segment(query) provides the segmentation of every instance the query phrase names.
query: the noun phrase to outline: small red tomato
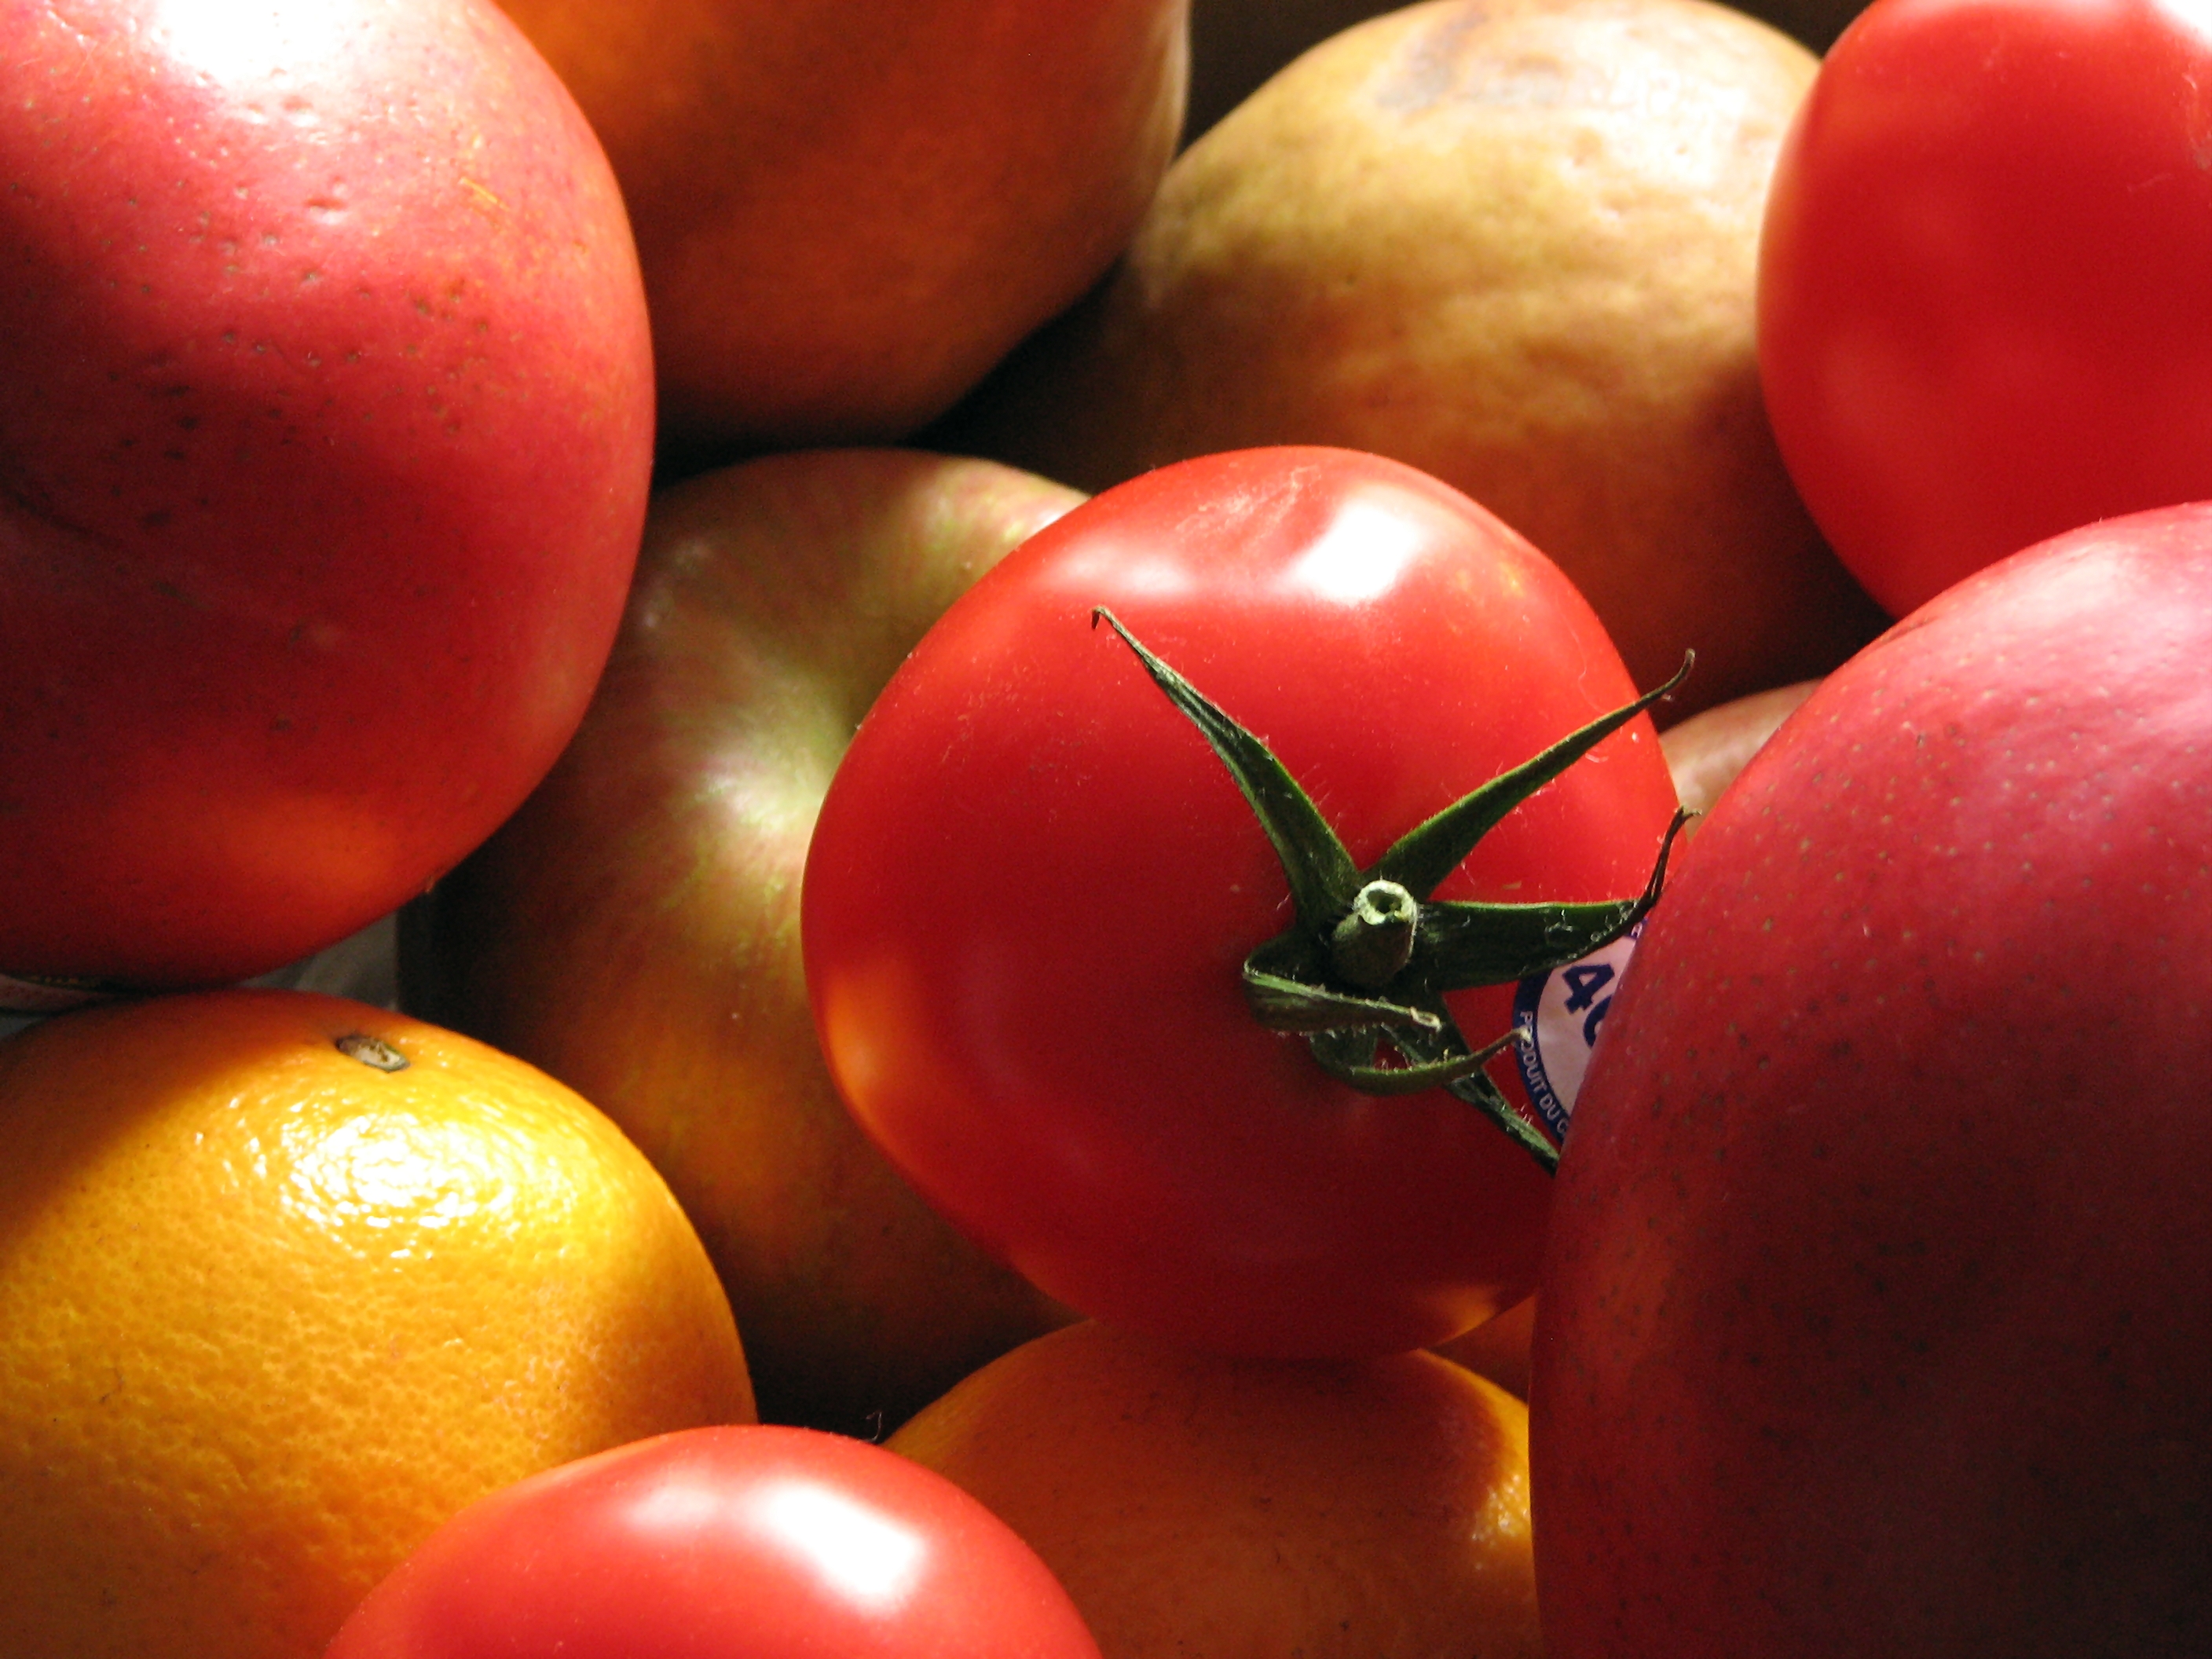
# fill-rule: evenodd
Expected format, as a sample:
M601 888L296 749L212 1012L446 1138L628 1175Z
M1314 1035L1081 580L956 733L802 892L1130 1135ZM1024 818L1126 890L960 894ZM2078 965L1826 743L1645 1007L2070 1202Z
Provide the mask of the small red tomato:
M340 1631L325 1659L1097 1659L1097 1649L1059 1581L1011 1528L949 1480L876 1444L818 1431L749 1425L679 1431L616 1449L534 1476L474 1504L439 1529L368 1596Z
M1898 617L1982 565L2100 517L2212 496L2212 21L2197 0L1875 0L1830 49L1778 155L1759 247L1757 344L1765 401L1789 472L1845 564Z
M2121 517L2028 549L1946 592L1827 678L1719 798L1650 921L1582 1094L1562 1163L1536 1316L1530 1398L1534 1543L1547 1641L1554 1659L2069 1659L2088 1654L2174 1659L2212 1651L2206 1500L2212 1468L2212 503Z
M1051 1293L1093 1316L1213 1350L1291 1356L1393 1352L1447 1338L1522 1300L1532 1285L1549 1195L1516 1078L1468 1061L1513 1028L1516 978L1583 954L1593 911L1624 926L1650 878L1675 799L1650 720L1637 714L1518 805L1486 796L1496 826L1474 842L1400 858L1407 831L1637 696L1588 604L1540 552L1462 494L1405 465L1343 450L1283 447L1219 454L1161 469L1106 492L1042 531L954 604L894 678L862 725L825 798L805 873L802 929L809 988L831 1073L860 1121L922 1193L961 1227ZM1594 964L1569 991L1578 1030L1599 1020L1613 965ZM1227 755L1264 748L1308 805L1286 807L1280 779L1238 780ZM1417 1063L1462 1068L1448 1090L1401 1074ZM1445 965L1492 949L1481 989ZM1354 964L1322 939L1342 922L1360 939ZM1395 870L1410 910L1368 903ZM1395 929L1407 957L1364 960ZM1267 830L1248 787L1273 802Z

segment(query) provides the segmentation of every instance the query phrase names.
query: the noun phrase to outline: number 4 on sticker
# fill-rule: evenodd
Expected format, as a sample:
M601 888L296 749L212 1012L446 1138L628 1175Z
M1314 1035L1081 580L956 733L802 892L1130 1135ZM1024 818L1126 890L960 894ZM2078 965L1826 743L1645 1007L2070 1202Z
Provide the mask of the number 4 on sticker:
M1595 1046L1597 1029L1609 1009L1612 999L1609 994L1600 1000L1598 994L1613 982L1617 976L1615 967L1605 963L1588 963L1571 965L1560 971L1569 994L1563 1006L1568 1013L1589 1012L1582 1026L1584 1042Z

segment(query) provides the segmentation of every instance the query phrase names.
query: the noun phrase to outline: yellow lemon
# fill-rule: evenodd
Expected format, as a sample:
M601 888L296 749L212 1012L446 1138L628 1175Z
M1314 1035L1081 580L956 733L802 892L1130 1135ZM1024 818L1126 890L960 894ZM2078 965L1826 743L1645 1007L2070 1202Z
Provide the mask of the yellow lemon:
M72 1012L0 1042L0 1650L9 1659L305 1659L319 1653L355 1603L435 1526L472 1499L542 1468L660 1431L752 1418L750 1387L730 1310L694 1231L645 1159L583 1099L521 1062L432 1026L345 1000L292 991L237 989Z

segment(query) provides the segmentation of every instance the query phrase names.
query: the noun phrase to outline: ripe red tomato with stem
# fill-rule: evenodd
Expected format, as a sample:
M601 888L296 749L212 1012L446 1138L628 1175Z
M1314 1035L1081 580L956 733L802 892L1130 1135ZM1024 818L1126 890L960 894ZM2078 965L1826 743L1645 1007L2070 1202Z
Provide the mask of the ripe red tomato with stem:
M1676 804L1665 763L1618 654L1580 593L1533 546L1459 492L1401 464L1342 450L1237 451L1160 469L1093 498L1033 538L950 608L873 705L830 787L811 846L801 902L808 988L831 1073L858 1120L927 1199L1045 1290L1093 1316L1215 1350L1291 1356L1389 1352L1445 1339L1520 1301L1531 1287L1548 1199L1547 1148L1493 1042L1512 1029L1516 981L1581 956L1639 915ZM1401 959L1347 963L1328 935L1358 908L1378 911L1355 955L1410 920Z
M2196 0L1875 0L1830 48L1778 155L1762 231L1757 289L1759 358L1765 402L1788 471L1837 552L1877 600L1899 617L1981 566L2094 519L2212 495L2212 15Z
M635 1443L532 1477L469 1506L435 1533L362 1601L327 1650L327 1659L492 1659L559 1654L566 1659L805 1659L829 1652L857 1659L1097 1659L1098 1650L1064 1589L1029 1545L952 1482L878 1445L819 1431L752 1425L690 1430Z
M1536 1314L1530 1399L1534 1542L1547 1640L1556 1659L1888 1659L2199 1655L2212 1648L2206 1495L2212 1480L2212 503L2106 520L2023 551L1946 592L1824 680L1723 794L1682 855L1594 1057L1562 1160Z

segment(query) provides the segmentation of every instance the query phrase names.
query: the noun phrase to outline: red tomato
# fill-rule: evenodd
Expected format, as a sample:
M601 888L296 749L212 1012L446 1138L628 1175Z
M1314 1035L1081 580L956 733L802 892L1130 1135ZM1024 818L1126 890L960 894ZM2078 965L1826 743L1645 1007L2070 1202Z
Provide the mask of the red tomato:
M362 1602L327 1650L326 1659L1097 1659L1098 1650L1058 1580L1013 1531L949 1480L878 1445L808 1429L749 1425L690 1430L635 1443L536 1475L470 1506L437 1531Z
M1531 1410L1536 1562L1547 1640L1554 1659L2027 1659L2212 1652L2206 1501L2212 1474L2212 503L2112 520L2023 552L1946 592L1828 678L1720 797L1650 920L1583 1089L1561 1166L1534 1334Z
M1821 528L1862 582L1895 616L1996 558L2100 517L2212 495L2212 20L2191 0L1875 0L1829 52L1778 156L1762 239L1758 289L1758 347L1766 403L1788 468Z
M1475 1107L1439 1088L1380 1099L1325 1073L1307 1045L1261 1026L1246 1000L1241 965L1297 921L1285 868L1223 760L1092 609L1102 606L1232 719L1265 738L1364 868L1413 825L1636 694L1600 623L1565 578L1527 542L1453 489L1398 463L1335 449L1258 449L1205 458L1156 471L1092 499L1032 538L956 603L890 683L855 737L825 798L804 878L803 933L809 988L831 1071L857 1118L928 1200L1036 1283L1086 1313L1213 1350L1292 1355L1397 1351L1448 1337L1519 1301L1532 1285L1549 1193L1547 1175ZM1647 719L1639 717L1504 818L1434 890L1441 901L1600 901L1643 890L1674 805L1670 779ZM1509 1030L1513 985L1455 995L1448 1008L1473 1046Z

